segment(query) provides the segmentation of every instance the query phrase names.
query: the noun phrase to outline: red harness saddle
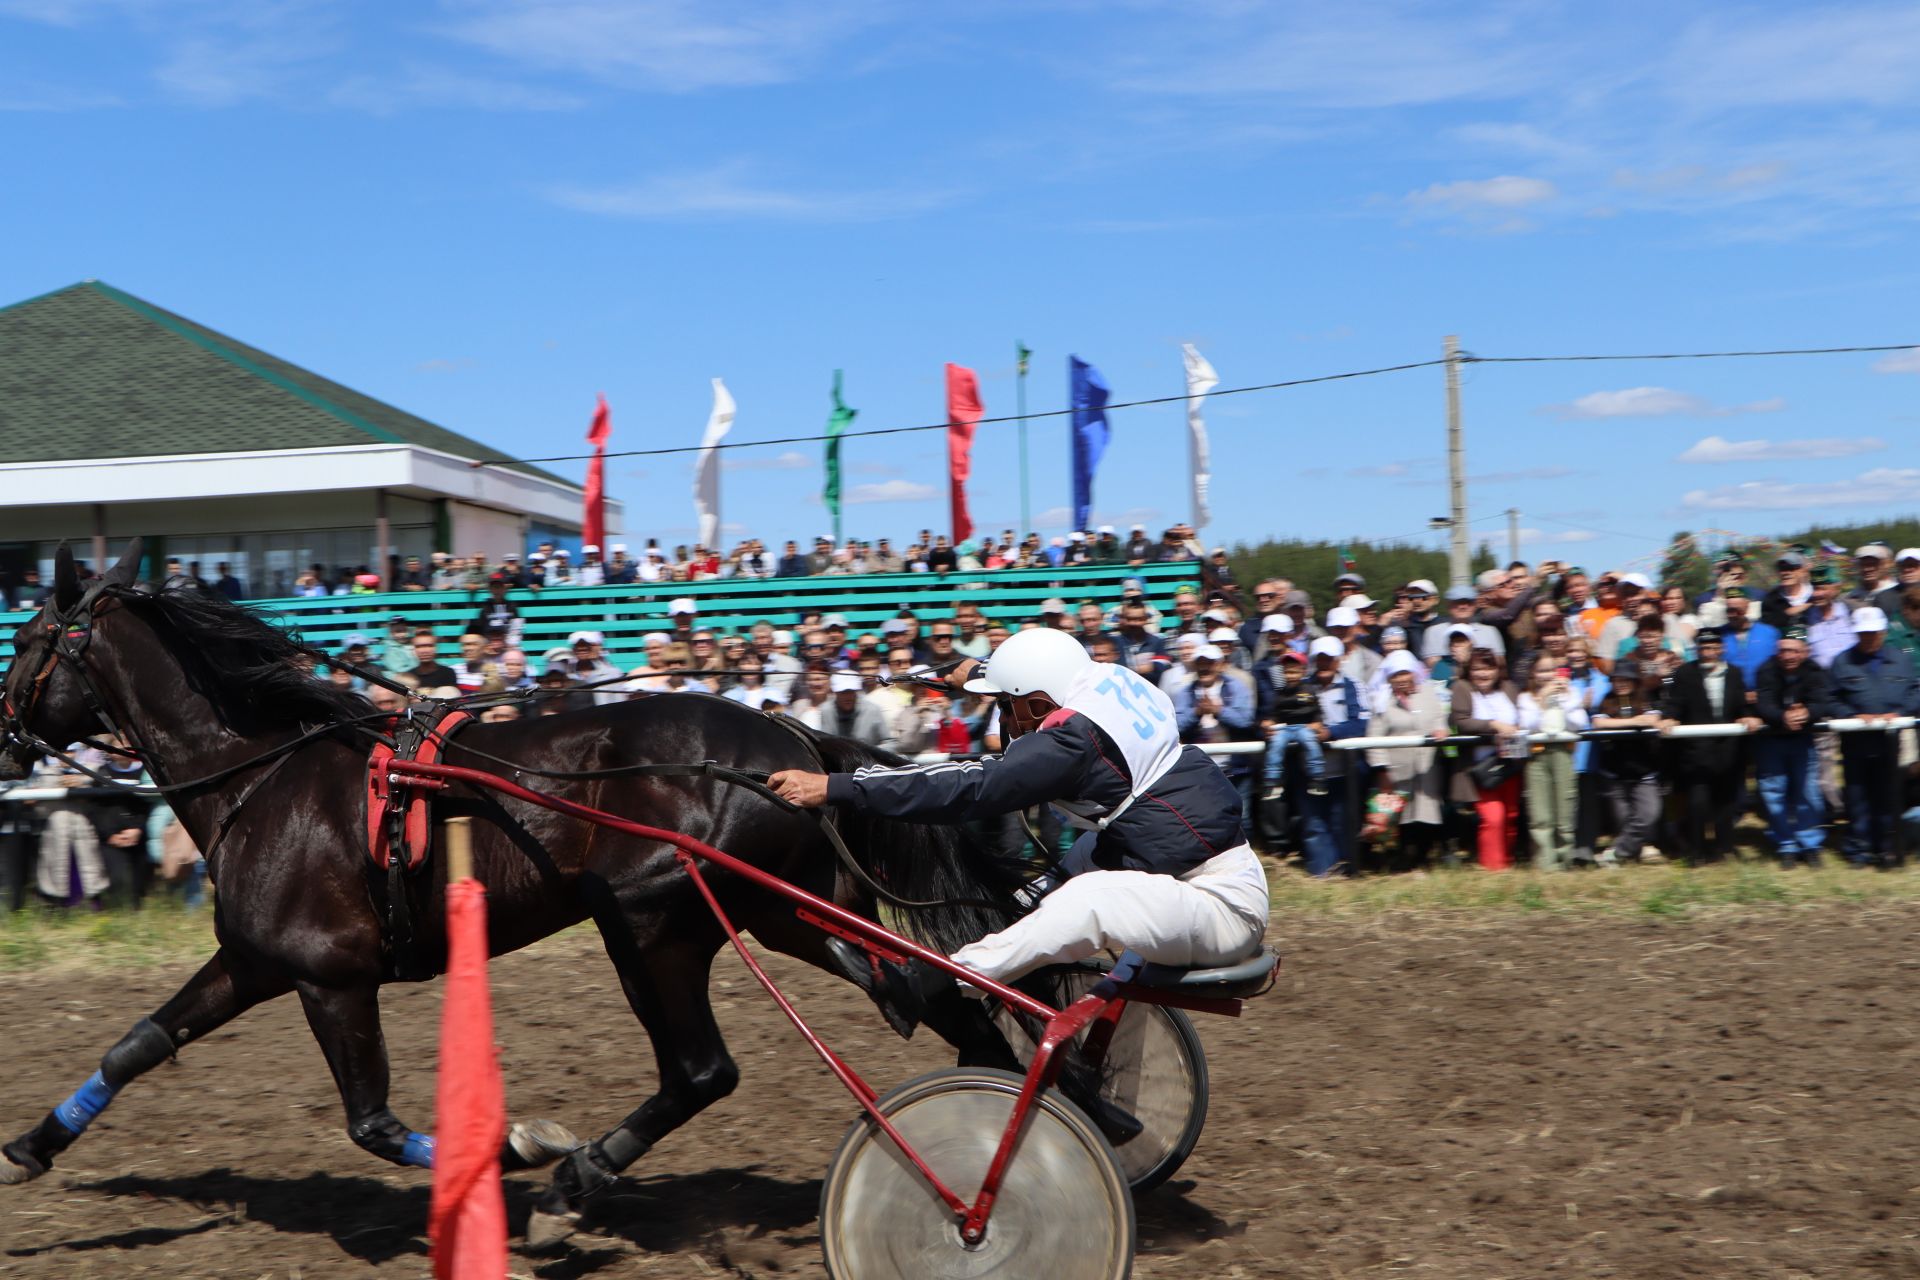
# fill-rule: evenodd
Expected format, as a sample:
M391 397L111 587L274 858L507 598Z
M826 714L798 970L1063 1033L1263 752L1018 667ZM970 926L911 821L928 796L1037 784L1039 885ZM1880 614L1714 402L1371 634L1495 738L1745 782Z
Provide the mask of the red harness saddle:
M376 744L369 758L367 777L366 827L369 854L376 865L385 871L394 859L393 838L397 833L407 871L418 869L426 859L430 848L430 789L392 780L387 766L395 758L416 760L422 763L438 763L447 741L457 729L474 718L466 712L453 709L431 724L422 724L412 733L402 731L406 722L396 717L394 735L399 748Z

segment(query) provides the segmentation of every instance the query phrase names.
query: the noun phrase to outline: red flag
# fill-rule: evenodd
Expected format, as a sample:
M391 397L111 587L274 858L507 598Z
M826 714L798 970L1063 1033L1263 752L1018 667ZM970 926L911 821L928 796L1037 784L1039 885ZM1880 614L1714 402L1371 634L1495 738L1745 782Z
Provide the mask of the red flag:
M480 882L468 877L446 886L448 953L436 1099L435 1157L430 1220L430 1238L435 1280L503 1280L507 1273L506 1222L499 1156L506 1129L503 1087L495 1050L487 970L488 955L485 892Z
M952 540L955 546L971 537L973 525L967 505L965 487L970 474L970 452L976 424L984 414L974 370L951 363L945 365L948 412L948 446L951 495Z
M604 546L604 448L611 434L610 411L604 396L600 394L587 438L594 447L594 455L589 464L585 488L582 545Z

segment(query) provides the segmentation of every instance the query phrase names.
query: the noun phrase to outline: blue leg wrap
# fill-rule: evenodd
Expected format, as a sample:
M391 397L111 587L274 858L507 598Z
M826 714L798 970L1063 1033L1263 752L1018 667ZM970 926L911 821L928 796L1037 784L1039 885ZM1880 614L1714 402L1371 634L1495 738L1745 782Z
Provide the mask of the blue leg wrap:
M434 1167L434 1137L410 1131L402 1144L401 1163L415 1167L430 1169Z
M101 1072L97 1071L67 1099L54 1108L53 1115L63 1127L76 1136L84 1132L92 1120L107 1108L118 1092L117 1088L108 1084Z

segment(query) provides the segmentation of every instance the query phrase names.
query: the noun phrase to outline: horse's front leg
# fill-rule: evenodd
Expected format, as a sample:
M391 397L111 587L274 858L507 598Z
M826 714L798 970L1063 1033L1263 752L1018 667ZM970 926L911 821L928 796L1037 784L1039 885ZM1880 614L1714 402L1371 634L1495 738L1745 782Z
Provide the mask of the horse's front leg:
M223 947L158 1011L137 1023L103 1058L100 1069L35 1127L4 1147L4 1161L0 1161L0 1184L24 1182L45 1173L56 1155L67 1149L130 1081L171 1057L180 1047L201 1038L258 1003L284 994L292 984L278 974L266 973Z
M395 1164L431 1169L434 1162L434 1139L401 1123L388 1106L390 1071L380 1020L377 984L325 987L303 982L297 986L308 1023L329 1065L344 1106L350 1139L363 1149ZM551 1120L512 1124L507 1132L499 1157L503 1172L541 1167L572 1150L579 1143L567 1129Z

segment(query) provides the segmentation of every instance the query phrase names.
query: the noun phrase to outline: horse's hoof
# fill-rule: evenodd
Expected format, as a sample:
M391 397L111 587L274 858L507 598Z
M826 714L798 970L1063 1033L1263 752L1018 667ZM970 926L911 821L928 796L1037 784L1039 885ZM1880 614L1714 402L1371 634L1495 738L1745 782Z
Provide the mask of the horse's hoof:
M539 1168L552 1163L581 1145L580 1140L566 1127L555 1121L543 1119L511 1124L507 1138L508 1144L524 1164L525 1169Z
M576 1210L557 1214L535 1209L530 1216L526 1238L526 1249L534 1252L553 1250L564 1244L576 1230L581 1215Z
M30 1168L15 1162L9 1158L0 1158L0 1186L26 1183L40 1176L46 1170Z

